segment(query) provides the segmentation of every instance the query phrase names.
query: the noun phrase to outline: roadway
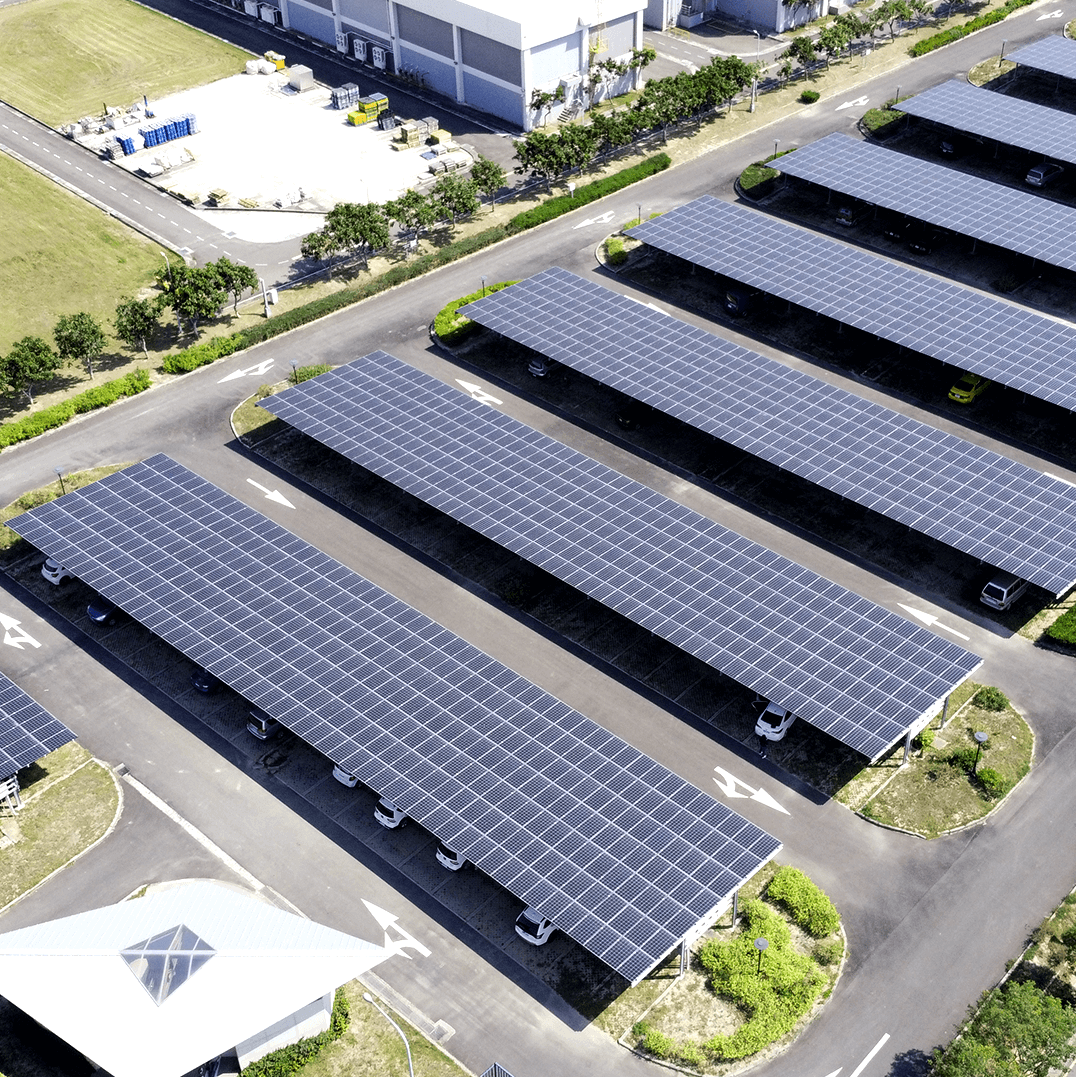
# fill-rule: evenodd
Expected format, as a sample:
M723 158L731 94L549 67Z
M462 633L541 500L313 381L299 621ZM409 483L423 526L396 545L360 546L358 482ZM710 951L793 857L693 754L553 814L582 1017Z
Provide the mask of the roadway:
M785 841L787 859L804 868L833 896L845 918L851 949L849 965L834 998L791 1051L756 1070L769 1075L918 1073L931 1047L947 1039L970 1001L999 978L1031 929L1072 886L1073 747L1067 701L1071 661L998 631L933 594L911 594L899 582L683 481L498 386L507 411L709 512L736 529L894 610L900 601L935 614L987 660L980 679L1000 685L1028 717L1037 733L1036 769L986 825L929 843L868 825L716 734L706 734L365 528L236 446L227 423L229 408L272 373L223 382L224 375L271 359L278 378L290 371L290 357L336 362L381 347L450 381L468 374L429 348L425 327L446 298L471 291L482 274L493 280L526 275L552 264L593 274L593 247L607 228L580 224L604 211L628 220L640 198L648 210L668 208L706 191L726 192L743 164L764 154L777 136L785 146L851 123L863 109L836 111L831 101L594 206L235 358L185 377L4 454L0 504L49 479L56 464L72 469L165 451L393 592L719 797L713 767L720 766L751 788L765 788L789 814L737 796L731 805ZM355 932L358 896L393 911L433 956L393 959L377 971L426 1014L457 1029L447 1048L477 1071L496 1058L519 1076L570 1069L615 1074L644 1068L605 1037L579 1024L548 992L459 924L446 921L432 901L379 870L379 863L301 807L270 779L252 780L226 748L172 708L148 705L141 683L124 669L101 664L84 637L59 625L20 588L4 582L0 603L43 643L40 648L3 649L4 670L72 727L100 758L120 762L256 876L316 919ZM900 72L906 90L943 79L999 47L1003 31L1012 45L1042 34L1032 12ZM116 899L110 880L95 873L83 880L94 901ZM892 95L892 75L856 89L872 104ZM263 500L248 480L283 491L296 510ZM147 849L146 870L155 870L156 850Z

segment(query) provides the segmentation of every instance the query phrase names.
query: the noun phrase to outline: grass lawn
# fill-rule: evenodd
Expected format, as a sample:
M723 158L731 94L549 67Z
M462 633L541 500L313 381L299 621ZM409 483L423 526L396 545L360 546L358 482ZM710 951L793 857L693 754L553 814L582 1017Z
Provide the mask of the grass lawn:
M4 99L53 127L103 110L104 105L125 107L145 95L150 101L187 87L198 86L241 71L250 54L129 0L32 0L0 9L0 38L4 43Z
M23 806L17 813L0 815L0 829L6 839L14 839L13 844L0 848L0 909L28 890L102 836L114 819L119 803L116 783L108 770L92 760L88 752L76 743L71 743L49 754L36 764L20 772Z
M14 341L28 335L41 336L52 346L52 330L60 315L86 311L97 317L109 338L105 351L121 353L125 363L131 354L110 335L116 304L123 295L134 295L153 282L153 274L163 262L155 244L5 154L0 154L0 203L4 208L3 238L0 242L0 353L6 352ZM84 369L67 368L50 387L59 388L66 382L77 383L80 390L86 377ZM24 408L25 398L10 403L6 398L3 417L8 419L12 403L16 413ZM0 40L3 14L22 8L0 8ZM103 369L108 370L111 362L106 354ZM33 7L37 0L21 6Z

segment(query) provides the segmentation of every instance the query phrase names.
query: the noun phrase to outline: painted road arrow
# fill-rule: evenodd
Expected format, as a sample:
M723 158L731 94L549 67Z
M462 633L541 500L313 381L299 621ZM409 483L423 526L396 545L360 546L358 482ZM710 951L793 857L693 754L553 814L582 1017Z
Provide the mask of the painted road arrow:
M283 495L279 491L271 490L251 478L247 478L247 482L263 492L266 498L276 502L286 507L294 509L295 506Z
M479 385L465 381L461 379L456 379L457 383L471 395L476 401L490 405L503 405L503 401L494 397L482 389Z
M962 633L951 627L941 623L936 616L916 609L902 603L898 603L905 611L928 627L935 627L946 631L966 641L970 640L970 637Z
M1039 16L1036 21L1041 21L1051 19L1063 18L1064 14L1063 10L1056 10Z
M853 107L860 107L868 104L869 98L865 96L862 96L854 100L847 101L837 106L835 110L838 111Z
M713 768L722 777L713 779L728 798L742 798L755 800L784 814L791 814L769 794L760 788L756 789L748 785L720 767Z
M21 622L7 615L0 613L0 625L5 631L3 643L21 650L23 643L28 643L35 648L39 648L41 644L26 633L20 626ZM12 633L17 629L17 633Z
M218 384L253 375L262 376L274 365L275 359L268 359L255 366L248 368L236 370L219 380Z
M589 218L574 226L573 230L591 225L608 223L614 216L613 211L609 211L604 214L595 218Z
M413 948L425 957L431 956L431 951L398 925L398 916L386 911L363 898L363 903L379 925L384 931L384 948L391 954L399 954L410 959L410 954L403 952L407 948ZM391 937L388 930L391 926L400 936L396 938Z

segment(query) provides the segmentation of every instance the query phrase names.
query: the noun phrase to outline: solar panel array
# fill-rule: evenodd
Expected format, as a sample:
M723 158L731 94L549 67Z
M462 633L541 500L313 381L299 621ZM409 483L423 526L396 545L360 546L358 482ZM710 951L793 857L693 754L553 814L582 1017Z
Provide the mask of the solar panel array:
M974 135L987 138L1076 166L1076 116L972 85L963 79L954 79L894 105L897 110Z
M1026 67L1076 80L1076 43L1059 34L1045 37L1008 55L1007 59Z
M781 172L932 224L1067 269L1076 269L1076 209L1065 205L913 157L836 132L780 158L779 167Z
M466 307L463 313L523 344L761 458L1000 568L1032 581L1059 596L1076 586L1076 487L715 336L556 267Z
M780 848L779 841L454 634L164 455L158 455L10 521L10 526L166 640L382 795L631 981L639 980Z
M349 458L431 504L872 758L884 752L981 663L975 656L596 461L380 351L260 402L270 411Z
M1076 328L1039 314L793 225L763 213L704 196L632 229L629 234L659 249L878 337L1076 411Z
M50 752L74 740L75 735L8 678L0 672L0 782L12 776L19 770L35 762Z

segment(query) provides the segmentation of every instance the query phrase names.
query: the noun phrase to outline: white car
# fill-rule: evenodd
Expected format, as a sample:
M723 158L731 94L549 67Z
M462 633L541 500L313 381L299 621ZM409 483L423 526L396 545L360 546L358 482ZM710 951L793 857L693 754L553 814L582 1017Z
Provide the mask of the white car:
M279 722L257 707L252 707L249 713L249 720L246 725L248 732L259 740L268 740L277 734L281 727Z
M68 580L75 578L74 574L52 558L48 558L42 567L41 574L47 581L56 586L60 586Z
M466 858L460 854L450 849L442 842L438 842L435 854L439 863L448 870L455 872L460 870L466 863Z
M406 813L382 796L378 801L374 811L374 817L381 825L389 829L394 829L400 826L406 818Z
M334 764L332 772L333 778L342 784L349 788L354 788L358 783L358 776L350 773L343 768L339 764Z
M783 739L791 726L796 721L796 716L789 711L769 701L757 722L755 728L755 735L769 741L779 741Z
M528 907L520 913L515 922L516 933L523 939L529 943L536 946L544 945L549 939L555 929L552 921L544 917L535 908Z

